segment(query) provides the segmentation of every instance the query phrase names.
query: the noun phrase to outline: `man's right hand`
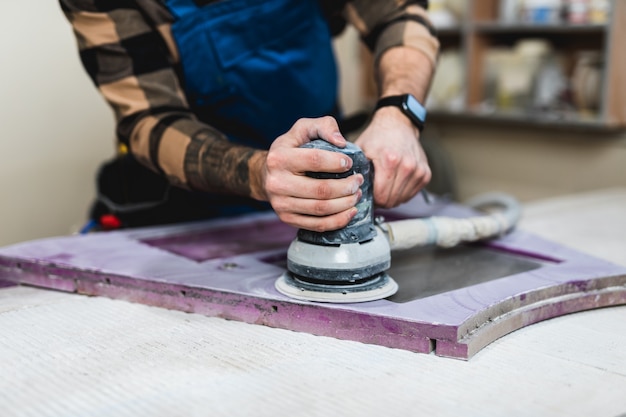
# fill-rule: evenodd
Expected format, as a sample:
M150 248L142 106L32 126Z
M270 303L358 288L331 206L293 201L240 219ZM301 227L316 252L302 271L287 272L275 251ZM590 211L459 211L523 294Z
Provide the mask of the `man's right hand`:
M312 119L299 119L289 131L275 140L267 153L256 164L255 174L259 175L261 191L256 197L269 202L282 221L296 227L319 232L338 229L346 226L357 213L356 204L361 196L360 186L363 181L362 175L358 174L340 179L316 179L305 176L305 172L316 172L339 173L348 171L352 165L352 158L340 153L316 149L304 149L299 147L312 140L319 138L342 148L346 146L346 141L341 134L334 118L330 117Z

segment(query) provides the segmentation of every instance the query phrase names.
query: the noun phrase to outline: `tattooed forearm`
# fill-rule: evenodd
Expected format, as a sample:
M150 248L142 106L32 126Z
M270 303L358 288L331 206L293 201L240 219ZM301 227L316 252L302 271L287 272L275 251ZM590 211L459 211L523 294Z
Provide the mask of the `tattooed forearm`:
M250 161L259 151L246 147L233 144L225 139L204 133L199 133L193 137L185 156L185 170L190 187L199 191L223 192L247 196L251 196L252 192L251 188Z

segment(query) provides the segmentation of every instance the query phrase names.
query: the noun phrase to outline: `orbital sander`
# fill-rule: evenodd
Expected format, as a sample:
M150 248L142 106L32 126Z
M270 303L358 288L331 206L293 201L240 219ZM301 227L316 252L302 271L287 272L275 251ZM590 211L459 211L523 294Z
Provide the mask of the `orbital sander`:
M374 214L373 191L373 166L358 146L348 142L345 148L340 148L320 139L316 139L301 147L344 153L352 159L353 165L349 171L341 173L306 172L307 176L320 179L337 179L360 173L365 178L361 188L362 196L356 206L358 211L348 225L338 230L321 232L299 229L296 238L290 245L287 256L287 271L275 283L276 289L283 294L296 299L311 301L342 303L353 303L377 300L393 295L398 289L398 285L386 272L390 267L391 256L389 242L376 228Z
M399 286L386 272L390 267L391 251L404 250L416 247L435 246L442 248L450 248L463 243L481 241L501 236L513 229L519 220L521 212L519 203L510 195L499 193L488 193L474 198L466 202L466 207L474 212L466 217L442 217L436 216L384 222L375 220L373 202L373 165L356 145L349 143L343 149L319 139L302 146L306 147L344 153L354 161L351 170L341 174L323 173L306 173L311 177L323 179L345 178L356 173L363 174L362 196L357 205L358 213L345 228L333 231L317 232L300 229L288 250L287 270L275 283L276 289L284 295L301 300L338 303L352 303L378 300L395 294Z

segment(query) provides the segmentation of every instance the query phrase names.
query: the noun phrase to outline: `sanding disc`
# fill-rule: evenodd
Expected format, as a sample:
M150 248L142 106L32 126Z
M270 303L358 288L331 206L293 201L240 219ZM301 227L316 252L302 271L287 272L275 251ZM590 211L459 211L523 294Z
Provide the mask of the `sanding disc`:
M337 303L355 303L371 301L382 299L390 296L396 293L398 289L398 284L390 277L385 273L381 274L371 281L366 284L360 286L348 285L321 285L319 286L302 281L296 278L289 272L286 272L279 277L275 283L275 288L281 293L287 296L298 300L322 302Z

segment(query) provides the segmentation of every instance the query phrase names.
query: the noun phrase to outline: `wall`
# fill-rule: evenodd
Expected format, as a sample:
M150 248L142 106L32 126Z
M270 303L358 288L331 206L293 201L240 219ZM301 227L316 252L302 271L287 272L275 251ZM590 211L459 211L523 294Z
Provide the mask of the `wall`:
M597 189L613 187L626 187L626 133L602 133L590 131L584 132L572 130L541 129L515 125L507 126L486 124L451 122L429 125L429 134L448 154L456 170L459 196L462 200L479 193L496 190L511 193L521 200L526 201Z
M80 66L73 35L56 1L45 0L13 1L0 2L0 53L2 57L0 68L0 123L2 135L0 145L0 245L46 236L66 234L78 229L84 220L89 203L94 194L94 172L99 162L113 153L114 133L112 114L97 93Z

